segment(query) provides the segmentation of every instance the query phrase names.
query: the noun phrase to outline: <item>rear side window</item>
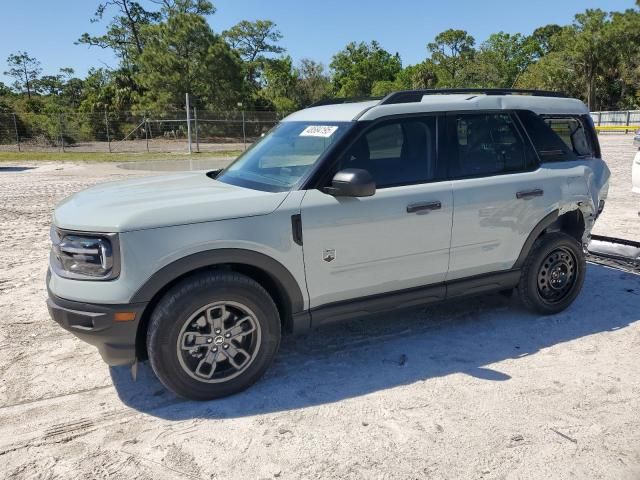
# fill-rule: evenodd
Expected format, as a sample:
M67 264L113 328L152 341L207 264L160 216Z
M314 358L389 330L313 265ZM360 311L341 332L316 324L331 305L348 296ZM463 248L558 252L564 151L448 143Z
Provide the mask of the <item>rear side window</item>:
M510 113L492 113L464 114L451 114L449 122L449 173L452 178L460 178L492 175L524 171L533 165L533 154L520 133Z
M542 162L561 161L569 161L577 159L578 155L574 152L572 147L563 140L550 126L542 117L530 111L519 111L518 115L524 126Z
M589 135L583 122L583 119L578 116L549 116L543 115L542 117L545 122L563 141L578 157L588 157L594 154Z

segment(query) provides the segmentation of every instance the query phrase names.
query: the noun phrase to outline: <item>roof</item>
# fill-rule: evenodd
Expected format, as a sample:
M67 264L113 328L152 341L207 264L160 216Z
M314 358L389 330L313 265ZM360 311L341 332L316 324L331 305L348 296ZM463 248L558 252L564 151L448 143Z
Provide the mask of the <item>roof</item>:
M282 121L317 121L321 122L330 121L340 122L357 120L362 121L374 120L383 116L412 113L451 111L498 110L530 110L539 114L589 114L589 110L581 100L557 96L523 95L507 94L503 95L475 93L424 94L420 101L384 104L380 100L337 104L312 107L296 112L287 117Z
M322 122L327 121L344 122L348 122L352 121L364 111L379 104L379 100L369 101L351 103L335 104L314 107L310 107L293 113L282 120L284 121L315 121Z

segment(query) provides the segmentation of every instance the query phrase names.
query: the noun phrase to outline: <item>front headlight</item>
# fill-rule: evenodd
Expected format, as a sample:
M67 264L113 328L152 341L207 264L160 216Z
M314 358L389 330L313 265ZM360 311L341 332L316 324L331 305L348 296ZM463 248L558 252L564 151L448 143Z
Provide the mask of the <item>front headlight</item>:
M57 275L66 278L88 280L109 280L117 278L120 272L119 246L117 234L98 234L68 231L52 227L51 233L52 248L50 258L51 267Z

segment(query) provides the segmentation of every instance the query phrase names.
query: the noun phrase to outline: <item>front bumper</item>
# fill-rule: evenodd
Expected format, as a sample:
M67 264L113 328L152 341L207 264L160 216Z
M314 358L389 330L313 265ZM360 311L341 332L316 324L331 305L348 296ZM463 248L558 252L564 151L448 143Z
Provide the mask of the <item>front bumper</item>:
M75 335L82 340L97 347L104 361L111 366L132 364L136 359L136 335L139 322L147 303L120 305L106 305L90 304L66 300L55 296L49 290L49 296L47 303L50 315L61 327ZM115 313L135 312L135 319L128 321L115 321Z

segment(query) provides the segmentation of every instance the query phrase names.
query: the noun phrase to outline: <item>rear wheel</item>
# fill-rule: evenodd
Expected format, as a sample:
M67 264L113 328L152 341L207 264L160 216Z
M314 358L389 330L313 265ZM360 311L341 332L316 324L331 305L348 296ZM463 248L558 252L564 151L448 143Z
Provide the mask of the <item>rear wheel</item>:
M231 272L207 272L186 279L174 287L163 297L152 314L147 339L147 345L152 368L163 384L178 395L195 400L208 400L233 394L250 386L262 376L276 355L280 340L280 321L277 308L268 293L256 282L246 276Z
M582 247L572 236L559 232L554 232L543 236L536 241L523 267L520 281L518 287L518 294L525 307L543 314L551 314L559 312L567 308L579 294L584 282L586 263Z

